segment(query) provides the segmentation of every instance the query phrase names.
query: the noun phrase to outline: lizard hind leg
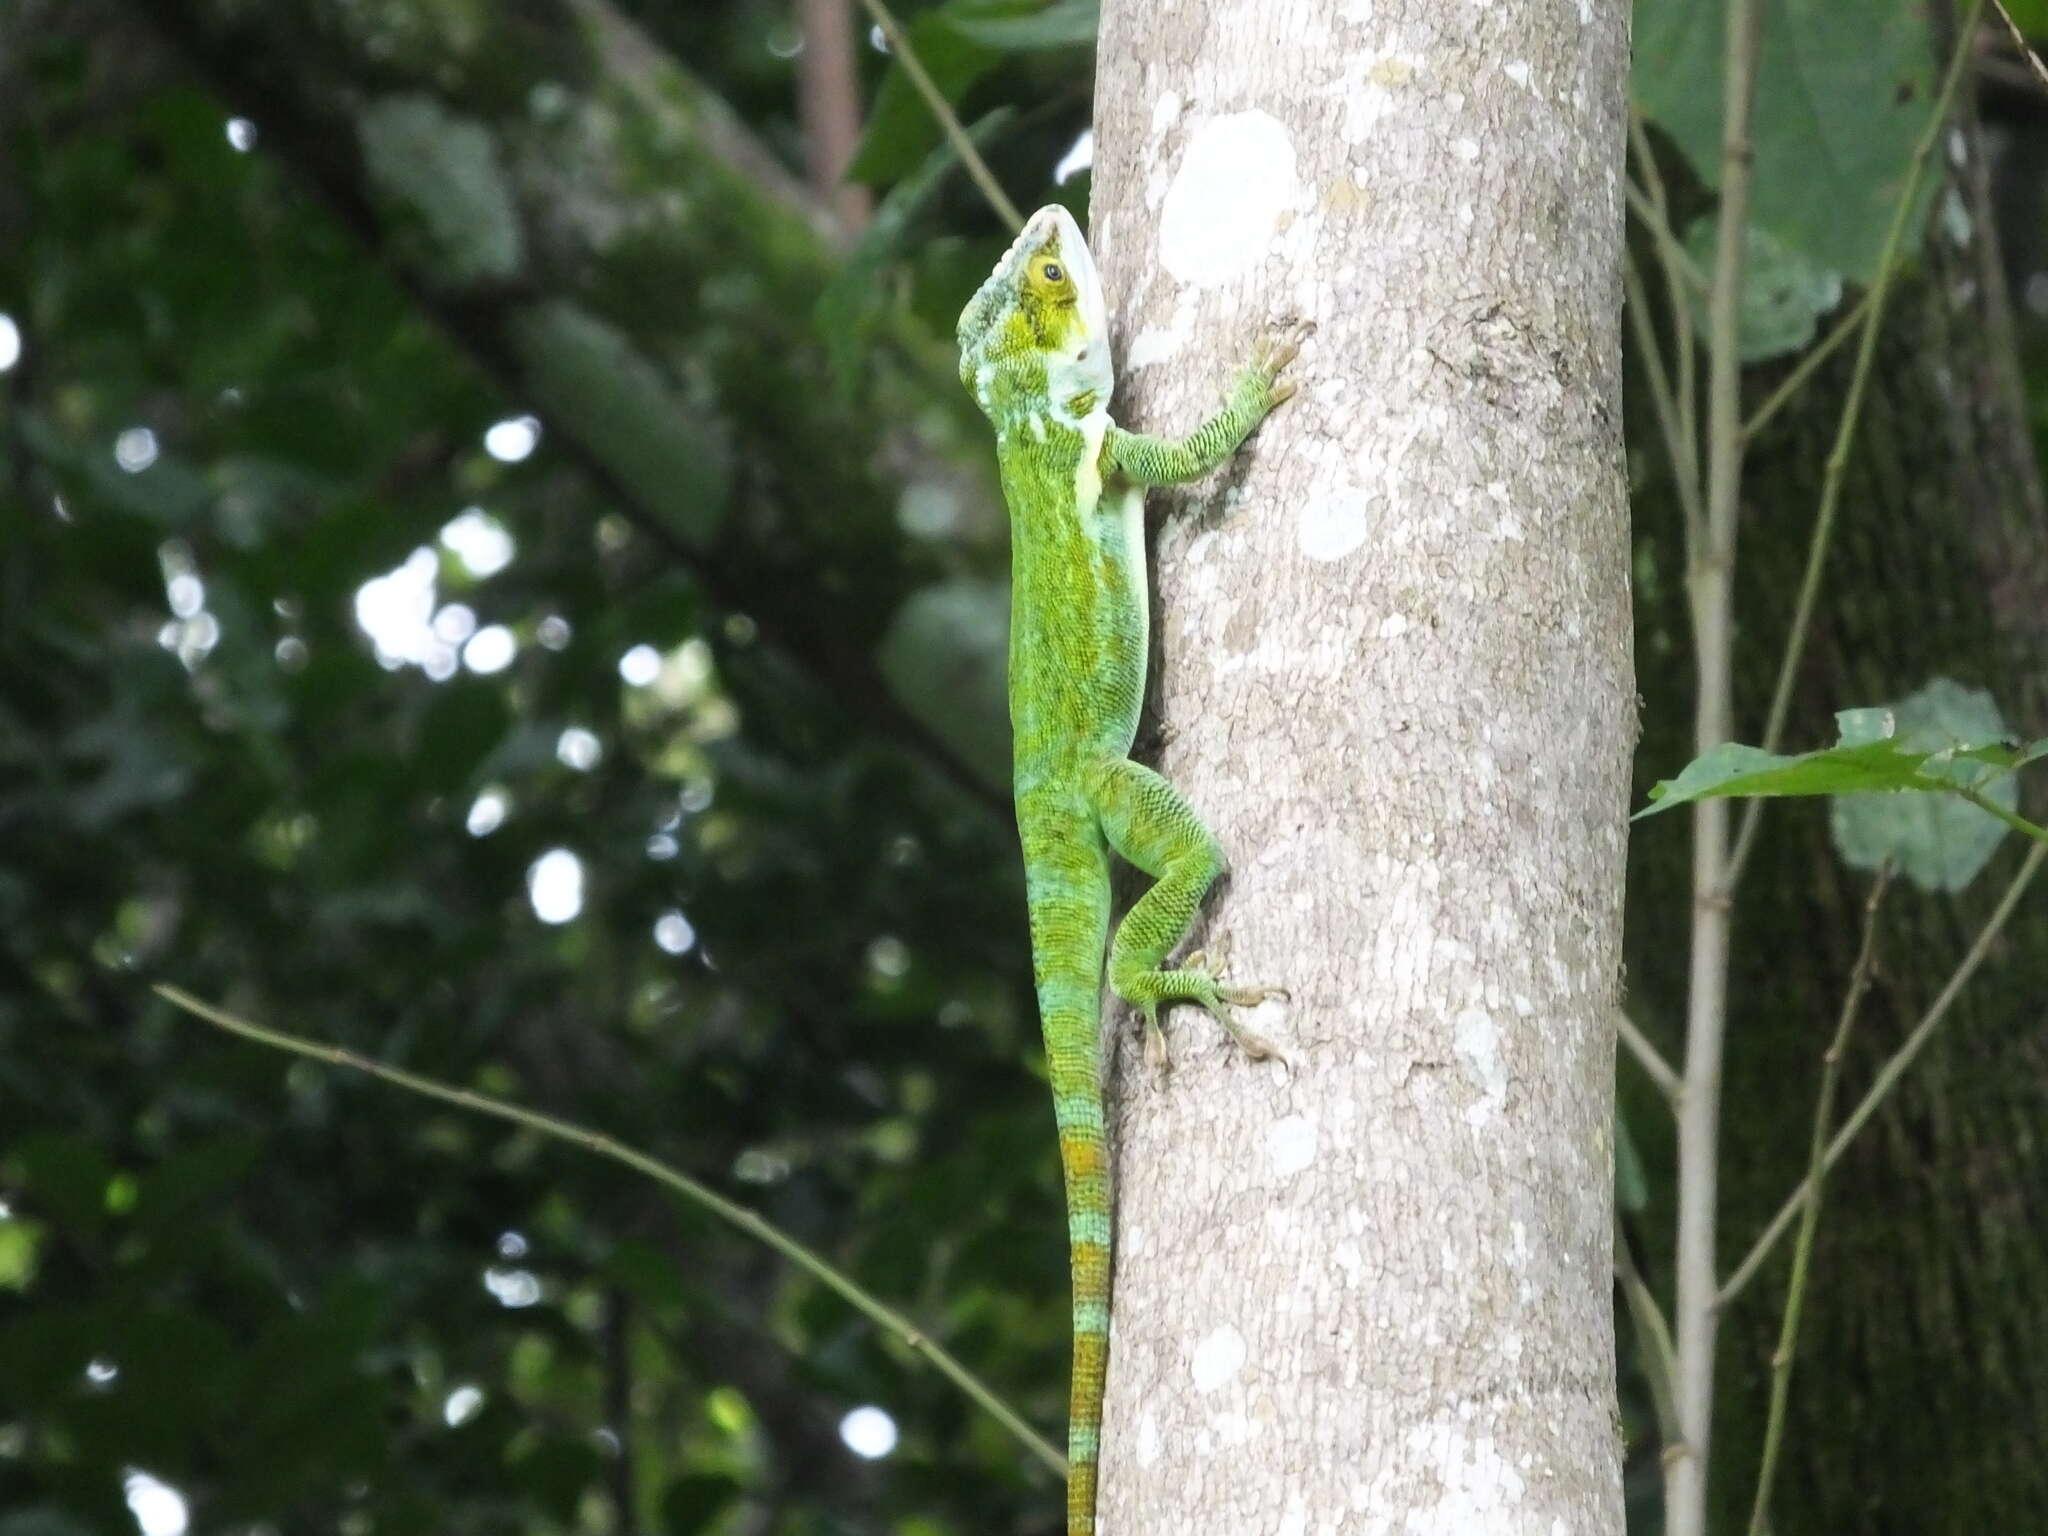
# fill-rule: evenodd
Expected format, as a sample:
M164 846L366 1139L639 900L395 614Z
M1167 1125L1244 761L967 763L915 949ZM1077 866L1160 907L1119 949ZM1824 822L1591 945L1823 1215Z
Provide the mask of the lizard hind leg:
M1147 1055L1157 1067L1167 1065L1164 1036L1157 1019L1162 1005L1185 1000L1204 1008L1254 1060L1280 1054L1269 1042L1238 1024L1230 1009L1284 994L1279 988L1227 986L1214 966L1199 952L1170 968L1165 960L1191 931L1202 900L1225 866L1221 848L1182 796L1161 776L1134 762L1119 758L1102 760L1089 771L1085 787L1107 842L1119 855L1155 880L1118 925L1109 955L1109 982L1116 995L1137 1009L1145 1021Z

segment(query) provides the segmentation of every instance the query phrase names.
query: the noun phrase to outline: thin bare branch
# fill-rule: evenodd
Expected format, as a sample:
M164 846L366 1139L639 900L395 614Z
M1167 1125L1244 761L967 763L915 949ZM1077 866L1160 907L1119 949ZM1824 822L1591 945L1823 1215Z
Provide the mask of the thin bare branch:
M927 104L970 175L993 210L1014 231L1022 228L1024 220L980 155L952 107L921 64L904 31L882 0L861 0L906 73Z
M1683 1084L1678 1074L1624 1011L1618 1014L1617 1030L1621 1040L1670 1105L1675 1109L1683 1094Z
M1980 966L2018 902L2048 856L2048 844L2035 845L1947 983L1830 1142L1822 1169L1823 1174L1831 1169L1929 1041L1962 990ZM1815 1186L1810 1178L1802 1182L1773 1217L1719 1291L1716 1306L1724 1309L1751 1281L1781 1235L1811 1197Z
M2048 86L2048 69L2026 40L2002 0L1992 0L1993 5L2005 27L2017 51L2032 75L2044 86Z
M1782 655L1760 745L1764 751L1776 751L1789 709L1792 689L1816 606L1850 454L1860 419L1893 278L1902 262L1905 233L1917 201L1918 190L1964 75L1984 0L1972 0L1960 21L1955 49L1926 127L1918 141L1884 242L1870 293L1868 315L1861 327L1857 357L1834 443L1824 466L1822 490L1803 579ZM1760 798L1748 804L1727 873L1726 888L1731 895L1753 846L1765 802Z
M1640 1359L1651 1390L1654 1411L1663 1443L1668 1447L1679 1441L1673 1390L1674 1352L1668 1323L1635 1264L1620 1227L1618 1214L1613 1238L1614 1270L1636 1335Z
M860 104L852 0L799 0L797 12L802 44L796 60L799 116L810 190L821 204L833 207L849 232L864 228L873 210L869 189L844 177L860 134Z
M1669 248L1672 260L1691 291L1706 292L1708 281L1671 230L1657 201L1631 179L1624 183L1625 198L1631 211L1635 213L1658 244Z
M729 1200L673 1166L586 1127L489 1095L402 1070L359 1054L260 1025L212 1005L170 984L155 984L151 991L176 1007L220 1029L269 1047L366 1075L429 1098L524 1127L632 1169L718 1216L806 1271L872 1321L924 1357L1060 1477L1066 1474L1065 1458L986 1385L906 1317L887 1306L830 1263L753 1212Z
M1648 383L1652 404L1664 442L1683 516L1689 529L1696 528L1703 519L1696 465L1680 415L1650 311L1647 287L1632 252L1625 257L1624 274L1627 314Z
M1688 563L1695 558L1704 534L1695 395L1697 368L1695 354L1692 293L1707 290L1707 282L1680 245L1671 226L1668 196L1642 114L1632 106L1629 118L1631 145L1657 221L1651 227L1664 276L1675 353L1676 472L1683 487L1682 502L1687 512L1686 538Z
M1694 812L1693 904L1683 1096L1678 1107L1678 1193L1675 1314L1677 1438L1667 1452L1665 1464L1665 1528L1670 1536L1705 1536L1714 1380L1718 1142L1730 919L1727 895L1728 819L1726 801L1706 800ZM1704 537L1691 553L1689 572L1698 674L1695 725L1696 750L1702 753L1732 737L1733 587L1742 467L1740 322L1752 163L1750 129L1765 0L1729 0L1726 25L1719 222L1709 313L1708 457Z
M1861 325L1869 311L1873 290L1866 290L1837 321L1820 341L1809 349L1745 422L1743 431L1746 438L1753 440L1769 422L1804 386L1818 369Z
M1807 1185L1811 1192L1802 1216L1778 1343L1774 1353L1767 1422L1747 1536L1765 1536L1768 1507L1783 1438L1793 1362L1821 1203L1826 1149L1843 1055L1863 998L1874 978L1877 917L1892 874L1888 863L1880 867L1866 901L1861 942L1842 1003L1835 1032L1825 1052L1810 1138Z

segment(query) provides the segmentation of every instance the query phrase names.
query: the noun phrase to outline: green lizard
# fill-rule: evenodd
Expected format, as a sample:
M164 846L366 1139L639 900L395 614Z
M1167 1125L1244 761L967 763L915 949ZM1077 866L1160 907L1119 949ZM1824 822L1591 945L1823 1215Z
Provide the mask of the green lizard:
M1143 486L1193 481L1226 460L1293 387L1278 377L1306 331L1294 327L1262 345L1218 412L1180 441L1127 432L1109 418L1113 372L1103 292L1082 234L1068 211L1052 205L1037 212L962 313L958 329L961 377L995 427L1001 480L1011 515L1013 590L1008 669L1017 816L1024 856L1036 986L1060 1137L1071 1246L1073 1353L1069 1423L1068 1536L1093 1533L1097 1458L1108 1348L1111 1210L1100 1071L1099 1006L1106 947L1110 987L1145 1019L1148 1056L1165 1061L1157 1014L1162 1003L1190 1000L1214 1015L1255 1057L1271 1049L1233 1023L1227 1007L1255 1003L1274 989L1226 987L1199 954L1165 968L1224 863L1218 843L1168 782L1127 757L1137 731L1146 673L1149 620L1142 514ZM1111 849L1154 879L1108 944Z

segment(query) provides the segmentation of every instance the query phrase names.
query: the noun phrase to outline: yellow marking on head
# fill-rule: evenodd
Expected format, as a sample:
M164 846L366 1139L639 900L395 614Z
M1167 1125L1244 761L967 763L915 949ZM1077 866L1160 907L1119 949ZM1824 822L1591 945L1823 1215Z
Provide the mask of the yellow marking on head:
M1023 273L1024 292L1044 304L1072 306L1078 299L1073 272L1062 258L1059 233L1056 228L1051 236L1034 252Z

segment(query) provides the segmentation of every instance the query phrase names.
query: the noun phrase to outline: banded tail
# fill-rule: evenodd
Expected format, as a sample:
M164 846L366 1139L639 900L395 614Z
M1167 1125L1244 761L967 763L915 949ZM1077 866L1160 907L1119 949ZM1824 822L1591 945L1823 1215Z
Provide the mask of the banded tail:
M1068 1437L1067 1536L1093 1536L1099 1440L1106 1378L1111 1271L1110 1266L1111 1204L1099 1063L1097 978L1086 980L1089 996L1086 1008L1042 1008L1064 1174L1071 1252L1072 1318L1072 1361Z
M1068 1440L1067 1536L1092 1536L1107 1359L1111 1271L1111 1193L1101 1080L1100 1001L1110 901L1107 852L1090 820L1077 826L1049 807L1032 806L1020 795L1020 826L1026 850L1035 978L1060 1144L1071 1250L1073 1347Z

